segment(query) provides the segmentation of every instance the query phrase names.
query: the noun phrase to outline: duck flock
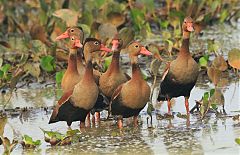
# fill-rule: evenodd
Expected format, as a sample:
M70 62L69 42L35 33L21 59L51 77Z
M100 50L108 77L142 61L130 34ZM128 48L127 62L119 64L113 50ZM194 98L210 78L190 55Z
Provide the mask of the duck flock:
M138 126L138 116L140 112L146 105L150 98L151 89L147 82L143 78L138 62L138 55L152 56L152 53L145 48L142 44L136 41L132 41L123 46L124 39L123 41L117 33L111 42L112 45L110 49L103 45L98 39L92 38L87 38L83 43L84 37L84 33L81 27L70 27L62 34L55 39L58 40L69 38L68 46L69 50L68 66L62 80L61 85L63 92L62 96L54 107L49 123L54 123L60 121L66 121L68 126L71 126L72 122L76 121L80 121L80 128L85 128L85 121L90 123L90 113L93 114L93 121L100 121L100 112L104 110L108 110L108 118L115 116L117 116L117 122L119 129L123 128L123 118L133 117L133 122L134 126ZM195 85L198 77L199 71L198 65L192 57L189 51L189 45L190 33L194 31L193 21L191 17L186 17L182 25L182 44L176 59L169 63L164 71L157 100L160 101L167 101L168 105L168 114L171 115L171 105L170 100L175 97L184 96L185 100L186 113L189 117L189 105L188 100L192 89ZM93 55L97 53L104 55L108 53L112 53L112 60L110 65L106 71L103 73L93 68ZM130 59L132 71L132 75L130 76L122 71L119 63L120 53L122 48L125 48Z

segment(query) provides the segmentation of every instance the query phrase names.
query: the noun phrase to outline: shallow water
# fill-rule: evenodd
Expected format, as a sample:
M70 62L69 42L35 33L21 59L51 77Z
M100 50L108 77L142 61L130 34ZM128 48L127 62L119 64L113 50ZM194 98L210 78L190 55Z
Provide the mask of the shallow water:
M147 123L147 118L146 107L141 113L139 118L140 124L138 128L132 127L132 119L124 120L124 130L120 132L117 128L115 121L101 121L98 125L88 128L80 133L80 141L67 146L58 146L52 147L48 144L44 142L44 136L40 128L56 131L63 133L67 132L67 127L66 123L62 122L48 125L48 121L51 113L51 108L47 109L41 107L50 107L54 105L56 97L56 93L55 88L51 85L46 86L42 85L34 84L28 88L22 88L13 93L6 107L8 109L28 107L33 107L27 111L19 113L14 111L8 110L8 116L7 123L4 129L4 135L12 140L14 137L21 141L21 135L27 134L35 139L39 139L43 142L39 149L34 150L30 149L23 149L19 143L11 154L103 154L192 154L196 155L201 154L240 154L239 145L235 142L235 138L240 137L240 122L233 120L231 116L240 114L240 95L239 78L228 78L226 85L218 89L223 93L225 104L226 116L217 116L213 113L209 113L205 119L201 121L199 115L195 114L191 114L190 119L190 126L186 126L186 119L177 117L176 112L185 113L184 98L180 97L175 100L173 105L174 119L159 119L159 114L162 115L167 112L167 107L166 103L160 104L156 104L156 96L158 88L154 91L153 102L157 111L153 115L153 123L151 129ZM226 32L216 28L209 28L199 40L203 41L207 38L215 37L222 44L222 49L227 50L234 47L239 48L240 34L240 26L235 29L227 27L226 31L230 33L226 36ZM195 100L200 100L204 92L208 91L214 87L204 76L200 76L197 84L192 91L190 99L190 107L195 106ZM9 98L10 94L8 93L0 95L0 107L1 109ZM79 129L79 123L75 121L72 125L72 129ZM4 151L2 144L0 147L0 153ZM101 117L106 117L105 112ZM223 107L219 105L219 110Z

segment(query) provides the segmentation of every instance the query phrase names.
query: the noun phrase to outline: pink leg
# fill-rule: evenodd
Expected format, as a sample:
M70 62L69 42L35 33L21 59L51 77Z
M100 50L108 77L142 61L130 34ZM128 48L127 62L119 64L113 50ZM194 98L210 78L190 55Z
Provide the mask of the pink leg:
M90 127L90 123L91 125L90 120L90 113L88 113L86 119L86 127Z
M123 120L122 116L118 118L118 128L121 129L123 128Z
M167 99L168 107L168 114L171 115L171 103L169 98Z
M134 127L137 127L138 125L138 116L135 116L133 117L134 121L133 119L134 123Z
M100 120L100 112L95 112L96 117L96 121L99 122Z
M185 104L187 115L189 115L189 106L188 97L185 97Z

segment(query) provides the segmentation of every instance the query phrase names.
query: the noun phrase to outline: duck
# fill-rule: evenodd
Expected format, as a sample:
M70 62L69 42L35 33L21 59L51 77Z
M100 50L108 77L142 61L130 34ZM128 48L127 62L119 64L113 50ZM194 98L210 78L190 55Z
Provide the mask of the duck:
M98 120L100 120L100 112L105 109L107 109L109 105L109 101L115 89L120 85L124 83L130 79L130 76L129 76L121 70L120 66L119 65L119 60L122 42L120 38L117 37L117 35L113 38L112 43L112 49L111 49L113 52L112 60L107 70L100 76L99 81L99 88L104 97L106 97L105 102L98 102L94 107L94 111Z
M73 89L76 84L80 81L83 76L83 75L85 68L81 56L80 52L82 50L83 44L84 35L83 31L81 27L73 27L69 28L62 34L57 37L56 36L56 40L60 40L63 39L68 38L71 36L75 36L73 35L79 36L79 39L74 39L75 41L76 42L70 41L69 50L68 65L66 71L63 76L62 82L61 83L61 87L63 91L63 93L65 93ZM75 46L78 45L80 46Z
M134 117L134 126L138 126L138 122L137 118L140 112L145 106L149 100L150 98L150 87L147 82L143 79L141 71L138 62L138 55L142 54L145 55L151 55L151 52L150 52L143 46L139 43L135 41L134 41L128 45L127 50L128 51L131 62L132 68L132 78L126 82L122 84L115 89L111 98L110 105L110 109L111 115L118 115L118 127L121 129L123 126L122 120L123 118Z
M157 99L159 101L166 101L167 99L168 107L168 114L171 115L171 105L170 100L175 97L184 96L185 100L185 106L187 114L189 114L189 102L188 100L190 96L191 91L195 85L197 81L199 72L199 68L197 62L193 59L189 50L190 33L194 31L193 23L193 19L190 17L186 17L183 22L182 26L183 36L182 44L179 52L176 59L171 62L170 63L167 68L163 75L162 81L160 85L160 88L159 93Z
M99 83L99 87L102 93L110 100L113 93L116 88L120 85L126 82L130 79L130 76L129 76L121 70L121 68L119 62L121 47L121 39L115 38L112 41L112 52L113 50L112 60L107 70L100 76Z
M92 57L92 53L103 50L110 51L110 49L106 48L100 41L94 38L87 38L83 46L83 51L86 62L85 68L85 72L82 79L74 86L74 89L67 92L63 94L63 95L58 102L53 110L52 114L49 121L49 124L54 123L60 121L66 121L68 126L71 126L72 122L76 121L80 121L80 128L86 127L85 126L85 121L86 117L95 104L97 100L99 93L99 89L94 79L93 72ZM79 36L73 36L70 38L70 42L75 42L75 40L79 39Z

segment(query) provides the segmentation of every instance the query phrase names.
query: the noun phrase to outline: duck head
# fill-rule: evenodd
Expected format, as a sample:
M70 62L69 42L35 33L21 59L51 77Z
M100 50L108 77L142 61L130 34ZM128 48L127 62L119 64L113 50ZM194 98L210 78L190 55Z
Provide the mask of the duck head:
M190 17L186 17L184 20L183 25L182 23L182 27L183 31L188 32L193 32L194 30L193 23L193 19Z
M111 49L108 48L103 45L98 39L92 38L88 38L85 40L84 47L84 55L86 56L94 52L99 51L111 52ZM85 59L87 60L86 57Z
M136 56L140 55L140 54L149 56L153 54L144 47L144 46L139 43L135 41L131 43L130 43L127 48L128 48L129 55L132 56Z
M115 36L112 40L111 45L112 43L112 49L110 50L114 51L118 50L122 47L123 43L122 39L118 37L120 36L116 35Z
M81 44L83 41L84 37L84 33L82 28L80 27L71 27L69 28L62 34L57 37L56 40L59 40L69 38L72 36L79 36L80 38Z
M80 37L78 36L74 36L74 35L70 37L69 43L69 47L72 49L82 48L83 46L80 41Z

